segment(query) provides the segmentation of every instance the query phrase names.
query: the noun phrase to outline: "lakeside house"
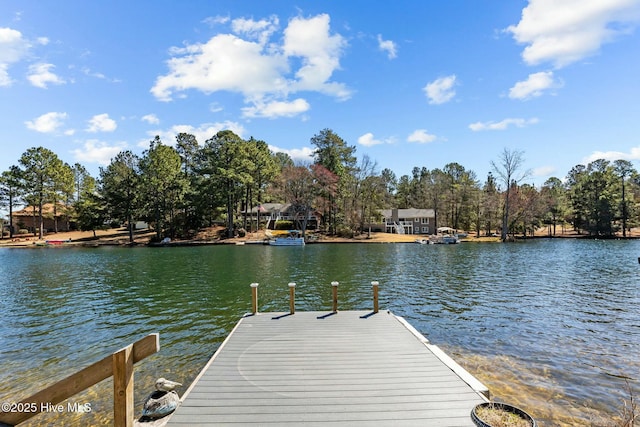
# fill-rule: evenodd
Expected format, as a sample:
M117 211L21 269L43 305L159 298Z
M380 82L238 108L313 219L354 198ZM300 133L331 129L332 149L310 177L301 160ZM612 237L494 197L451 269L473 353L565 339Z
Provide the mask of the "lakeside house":
M266 229L275 229L276 221L291 221L297 229L301 228L300 222L304 220L300 213L296 212L291 203L264 203L254 207L246 213L252 223L256 224L259 211L260 217L260 221L266 223ZM319 213L312 208L307 215L307 219L306 229L317 229L319 225Z
M52 203L43 204L42 210L43 222L43 228L45 232L62 231L70 231L75 229L75 222L71 220L73 208L60 204L57 205L55 211ZM19 229L25 229L32 233L37 233L39 228L39 208L36 206L28 206L23 209L12 213L13 221L14 234L17 234Z
M386 233L409 234L435 234L436 231L434 227L435 223L435 211L432 209L414 209L416 208L400 209L395 208L393 209L385 209L380 211L383 218L384 229Z

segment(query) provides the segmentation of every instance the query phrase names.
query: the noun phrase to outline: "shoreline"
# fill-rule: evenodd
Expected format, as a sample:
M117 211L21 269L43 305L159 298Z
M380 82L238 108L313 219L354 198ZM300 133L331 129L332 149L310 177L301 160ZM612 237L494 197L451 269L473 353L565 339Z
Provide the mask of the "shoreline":
M42 239L31 236L0 239L0 247L15 248L30 248L51 247L55 248L70 247L134 246L163 247L173 247L215 245L265 245L268 238L263 231L249 233L244 237L227 238L222 239L217 236L218 230L205 230L193 239L183 239L156 243L150 242L156 233L149 230L142 230L135 233L134 242L129 242L128 232L123 229L97 230L95 238L92 231L79 231L52 233L47 235ZM380 232L371 232L349 238L313 234L317 238L306 243L311 244L390 243L414 243L416 239L423 237L423 235L402 235ZM614 240L635 240L640 238L640 228L631 230L626 237L617 235L613 237L597 237L571 232L559 233L555 235L548 235L547 229L542 229L533 236L522 237L517 235L515 241L523 241L533 239L591 239ZM461 243L501 243L500 237L477 237L472 234L461 240ZM55 243L48 245L48 241Z

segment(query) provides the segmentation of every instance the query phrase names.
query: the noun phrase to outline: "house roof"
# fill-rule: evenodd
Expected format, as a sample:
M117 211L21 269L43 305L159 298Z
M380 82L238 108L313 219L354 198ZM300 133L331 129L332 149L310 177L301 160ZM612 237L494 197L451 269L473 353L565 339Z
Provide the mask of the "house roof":
M426 218L435 217L435 211L432 209L421 209L410 208L406 209L397 209L399 218ZM385 209L380 211L382 216L386 218L391 218L393 215L393 209Z
M292 214L291 210L292 204L290 203L263 203L263 204L255 206L247 212L251 214L256 214L259 210L261 214ZM318 211L311 207L311 212L317 215Z
M32 206L28 206L23 209L12 213L12 216L17 217L33 217L34 207ZM47 203L43 204L42 211L42 215L45 217L53 217L54 207L53 203ZM56 212L58 217L66 215L74 209L69 206L62 204L58 203ZM36 215L39 210L37 206L35 208Z
M255 206L248 212L253 213L257 213L259 209L261 213L268 213L285 212L290 207L290 203L263 203L260 205Z

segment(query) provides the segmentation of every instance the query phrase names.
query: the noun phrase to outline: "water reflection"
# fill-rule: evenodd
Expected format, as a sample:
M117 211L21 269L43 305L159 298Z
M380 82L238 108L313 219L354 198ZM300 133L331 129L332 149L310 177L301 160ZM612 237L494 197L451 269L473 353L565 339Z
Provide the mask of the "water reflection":
M380 306L406 318L429 339L445 349L489 386L495 396L522 406L541 420L541 425L590 425L599 417L614 413L625 396L624 381L615 375L625 375L637 380L640 376L640 316L637 309L640 298L638 255L640 242L563 241L553 240L510 245L491 244L429 245L309 245L303 248L270 247L116 248L49 250L0 250L0 397L0 401L26 396L55 381L154 331L161 334L161 352L136 365L136 397L137 409L160 375L188 384L221 343L242 314L250 310L249 283L260 282L260 311L288 311L288 282L297 282L296 305L298 310L328 310L331 306L331 281L339 280L339 309L371 309L371 279L380 281ZM111 418L110 381L106 381L78 398L91 400L95 412L75 416L80 424L105 422ZM59 419L46 417L32 425L59 424Z

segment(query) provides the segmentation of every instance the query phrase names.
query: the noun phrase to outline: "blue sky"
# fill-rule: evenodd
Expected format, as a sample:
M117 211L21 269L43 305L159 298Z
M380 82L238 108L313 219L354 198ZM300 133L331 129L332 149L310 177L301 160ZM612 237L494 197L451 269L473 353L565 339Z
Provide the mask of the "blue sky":
M409 174L414 166L434 169L454 161L475 172L482 182L504 148L524 151L525 167L533 172L529 181L540 186L550 176L564 177L573 166L599 158L631 160L637 168L640 157L640 34L640 0L420 1L224 1L28 1L0 0L0 170L7 170L29 146L46 146L68 163L83 163L93 175L123 148L141 154L156 134L173 146L177 132L193 132L201 143L221 129L231 129L244 138L254 137L266 141L274 151L286 151L296 160L310 159L310 137L329 127L356 149L359 159L365 154L398 175Z

